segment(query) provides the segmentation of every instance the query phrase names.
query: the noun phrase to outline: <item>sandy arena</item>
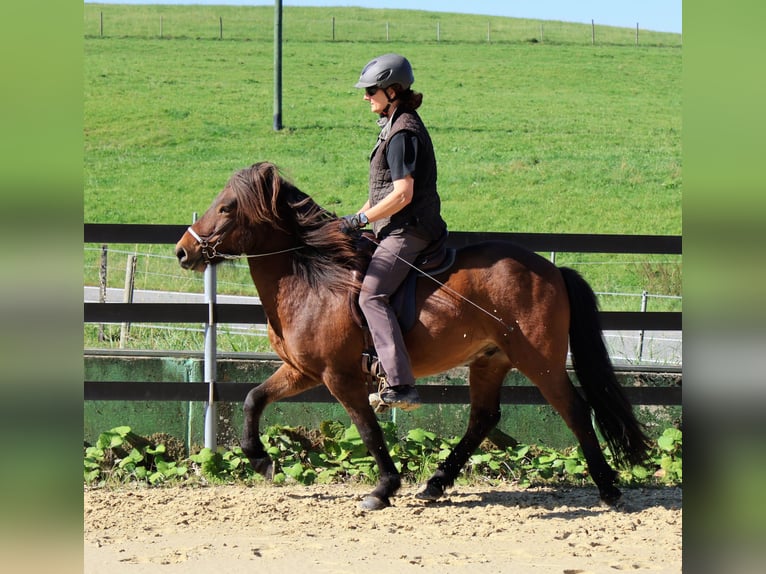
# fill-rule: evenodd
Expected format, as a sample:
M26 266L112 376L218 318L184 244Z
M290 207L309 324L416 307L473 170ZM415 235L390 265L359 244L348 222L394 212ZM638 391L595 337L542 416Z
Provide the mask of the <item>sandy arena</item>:
M86 489L84 493L84 572L94 574L198 572L203 573L274 573L349 574L394 572L574 574L628 572L678 573L682 571L682 489L625 489L621 508L616 510L600 505L596 488L519 489L510 485L459 486L437 503L424 503L412 497L418 488L406 483L388 509L376 512L360 511L357 502L373 487L365 485L276 486L266 484L250 487L238 486L153 488L127 486L116 489Z

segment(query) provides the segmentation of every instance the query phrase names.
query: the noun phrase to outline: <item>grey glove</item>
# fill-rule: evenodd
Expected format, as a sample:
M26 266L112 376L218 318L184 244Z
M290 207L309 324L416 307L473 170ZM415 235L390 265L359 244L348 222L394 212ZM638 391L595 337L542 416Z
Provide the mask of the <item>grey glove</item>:
M367 225L368 220L364 212L351 215L347 215L340 218L340 222L341 232L348 233L358 230Z

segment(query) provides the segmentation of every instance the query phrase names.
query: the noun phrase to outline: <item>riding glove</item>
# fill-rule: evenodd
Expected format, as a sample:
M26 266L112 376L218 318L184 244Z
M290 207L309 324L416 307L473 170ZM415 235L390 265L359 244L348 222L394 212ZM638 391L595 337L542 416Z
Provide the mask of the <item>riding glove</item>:
M363 212L344 216L340 218L341 231L345 233L349 233L362 228L368 223L368 219Z

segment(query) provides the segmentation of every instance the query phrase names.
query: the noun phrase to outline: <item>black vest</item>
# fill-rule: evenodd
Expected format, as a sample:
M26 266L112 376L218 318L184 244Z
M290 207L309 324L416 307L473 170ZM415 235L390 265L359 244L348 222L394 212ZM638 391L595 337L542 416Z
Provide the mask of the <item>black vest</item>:
M412 175L414 179L414 191L411 203L390 217L373 222L373 230L377 238L406 231L430 240L438 239L446 230L446 225L440 214L440 198L437 191L437 167L432 142L427 130L416 111L396 109L390 128L385 140L379 141L373 150L370 158L369 195L370 206L374 206L393 191L393 183L386 155L388 143L395 134L401 131L406 131L415 135L418 139L418 151L415 171Z

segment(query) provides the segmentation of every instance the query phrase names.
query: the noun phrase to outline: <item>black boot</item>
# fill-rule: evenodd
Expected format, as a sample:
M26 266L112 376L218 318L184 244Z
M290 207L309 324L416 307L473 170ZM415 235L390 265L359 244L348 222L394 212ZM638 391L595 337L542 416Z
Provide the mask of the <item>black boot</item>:
M413 410L419 408L422 404L416 387L411 385L399 385L395 386L389 386L383 389L380 393L380 399L388 406L394 408L399 408L403 410Z

